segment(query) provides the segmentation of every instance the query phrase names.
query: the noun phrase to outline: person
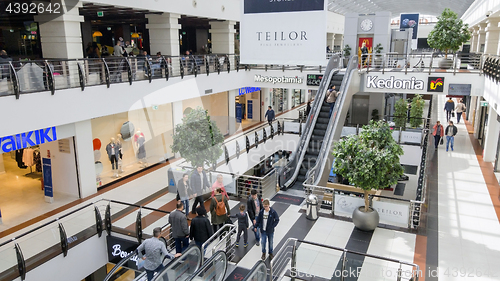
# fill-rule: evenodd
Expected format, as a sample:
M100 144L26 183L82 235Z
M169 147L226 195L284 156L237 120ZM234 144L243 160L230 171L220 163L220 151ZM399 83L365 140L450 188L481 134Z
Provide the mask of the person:
M449 124L446 128L445 132L446 138L446 151L448 151L451 142L451 149L453 152L454 148L454 138L458 131L457 127L455 125L454 127L453 120L452 122L450 119Z
M197 217L193 218L191 222L190 233L190 239L195 241L195 244L201 249L202 245L213 235L213 229L211 226L210 222L206 216L206 210L202 206L196 208Z
M170 213L169 218L169 222L171 226L172 235L175 241L176 253L182 253L189 245L189 238L190 234L186 216L187 215L183 212L184 208L184 204L182 202L178 202L176 206L176 210Z
M441 126L440 121L437 121L435 125L433 127L434 131L433 132L435 149L437 149L441 139L444 135L444 129L442 125Z
M335 104L338 94L338 93L335 89L335 85L333 85L332 88L327 91L327 94L325 98L326 104L327 102L330 106L329 114L329 118L331 117Z
M145 240L142 243L137 249L139 257L145 260L144 265L147 275L148 281L152 280L155 273L159 272L164 268L162 261L162 255L170 259L173 259L177 257L181 256L181 254L176 254L175 256L169 253L166 248L165 243L159 240L161 233L161 227L157 227L153 229L153 237ZM145 252L145 255L142 253Z
M257 246L260 246L260 229L257 228L256 223L256 218L260 212L263 208L262 206L262 202L261 198L256 189L252 189L251 191L251 195L249 197L247 201L247 205L248 215L253 225L252 229L255 235L256 243Z
M190 189L188 178L189 180L189 176L186 172L179 181L177 187L177 194L178 198L177 200L182 202L184 204L184 208L186 211L186 217L188 216L189 204L190 195L192 194L191 187Z
M451 97L450 97L448 101L445 104L444 111L445 109L446 113L447 123L450 120L452 113L455 107L455 105Z
M306 115L306 117L308 116L311 110L311 101L308 101L307 103L305 115Z
M366 65L366 61L368 56L368 47L367 49L366 44L364 41L362 44L361 50L362 58L362 62L361 67L364 67Z
M121 45L121 41L117 41L116 45L114 46L113 55L116 56L120 57L123 56L124 51Z
M161 69L161 64L163 59L161 53L162 52L157 52L155 61L151 65L152 76L154 76L154 73L156 69Z
M462 112L464 112L466 108L464 104L463 105L462 100L459 100L455 108L456 116L457 120L457 124L459 124L462 116Z
M239 247L239 243L241 235L243 232L244 244L245 249L248 245L248 234L247 229L249 226L248 219L248 215L245 211L245 205L241 203L239 209L241 211L234 216L231 216L237 218L238 222L238 229L235 247Z
M326 52L329 53L331 52L330 46L328 45L326 49Z
M268 106L268 109L265 114L265 119L266 117L269 123L269 125L271 125L273 120L275 119L275 113L271 106Z
M229 201L229 197L224 187L223 181L223 177L222 174L218 174L216 180L212 186L211 189L212 190L211 197L214 197L216 189L221 188L223 196L224 195Z
M98 46L96 42L93 42L92 45L92 50L88 57L91 58L100 58L100 51Z
M223 226L223 225L227 220L230 215L230 210L229 206L228 201L223 195L222 197L222 192L221 188L218 188L214 197L212 197L210 207L211 217L211 221L214 233Z
M10 77L10 73L9 62L13 61L12 60L7 54L8 53L4 50L1 50L0 53L0 79L8 78Z
M203 170L203 166L199 165L198 165L196 169L191 175L191 184L192 192L194 192L193 197L195 197L195 199L192 208L192 213L195 214L198 203L204 208L203 194L203 190L210 187L205 171Z
M270 202L267 198L262 201L263 209L259 213L256 220L256 228L260 228L261 238L262 251L262 255L261 259L265 261L266 255L266 242L270 243L268 251L270 260L273 258L273 240L275 228L279 222L279 217L277 213L274 209L270 207Z

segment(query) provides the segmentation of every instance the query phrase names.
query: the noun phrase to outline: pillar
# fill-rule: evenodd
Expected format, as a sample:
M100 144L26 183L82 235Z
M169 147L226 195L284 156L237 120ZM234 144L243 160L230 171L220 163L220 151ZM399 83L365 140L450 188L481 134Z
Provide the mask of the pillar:
M227 21L213 21L209 22L211 27L209 31L211 35L212 53L217 54L234 54L235 48L235 41L234 39L236 31L233 26L237 23L235 21L231 21L225 20Z
M485 48L484 53L487 54L492 54L496 55L497 53L498 48L500 29L498 26L500 19L500 18L490 18L486 21L487 25L485 29Z
M93 141L91 121L89 120L78 122L75 123L75 142L76 160L78 164L78 175L80 187L80 194L83 199L97 192L96 180L95 163L93 147Z
M285 111L291 109L292 109L292 105L294 104L293 97L294 89L289 88L288 90L287 88L287 107L282 110Z
M473 26L475 27L471 28L471 52L476 52L477 50L478 31L478 27L477 26Z
M486 25L485 23L481 23L479 24L478 25L478 37L476 49L476 52L481 52L481 45L485 43L485 29Z
M329 46L331 51L333 51L334 47L335 39L335 34L333 33L327 33L327 40L326 45Z
M81 1L74 6L67 6L65 0L57 1L62 3L63 14L57 17L50 15L36 15L33 20L39 23L40 37L43 58L48 58L71 59L83 58L84 52L83 54L81 27L80 24L84 21L84 17L79 15L79 8L83 6Z
M154 14L147 14L146 17L148 20L148 24L146 24L146 27L149 31L150 42L150 46L151 54L155 54L160 51L163 55L176 56L180 56L179 31L182 28L178 21L181 15L172 13L164 13L160 15Z
M343 42L343 34L336 34L335 38L334 39L334 46L333 50L340 51L342 50Z
M485 137L485 142L483 154L483 160L486 162L494 162L497 150L498 139L500 131L500 125L497 119L499 114L494 110L493 106L489 106L488 119L488 125L487 123L488 128L487 133Z

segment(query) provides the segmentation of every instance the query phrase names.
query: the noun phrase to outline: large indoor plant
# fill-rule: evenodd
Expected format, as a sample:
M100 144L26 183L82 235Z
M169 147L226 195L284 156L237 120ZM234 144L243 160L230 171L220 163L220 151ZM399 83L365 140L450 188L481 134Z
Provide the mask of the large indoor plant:
M466 42L471 38L471 34L468 28L468 24L464 24L457 14L448 8L445 9L439 17L438 15L438 21L431 32L429 34L427 39L428 45L432 48L437 49L445 53L445 58L439 62L439 68L449 68L453 65L453 60L447 58L448 52L455 52Z
M418 127L423 123L423 118L422 120L423 115L425 102L422 97L421 95L417 94L413 97L411 104L410 115L410 123L411 127L417 128Z
M378 43L374 48L375 52L374 61L374 65L376 68L380 68L382 66L383 58L382 53L383 49L382 44Z
M383 189L391 185L396 184L398 179L403 175L403 169L398 160L403 153L401 146L397 144L392 135L392 130L386 122L382 121L370 121L370 124L363 126L363 131L358 135L352 135L334 145L333 151L334 159L334 169L336 173L349 181L349 183L363 190L364 196L364 205L354 209L353 222L359 229L367 231L373 230L378 226L379 218L377 211L370 207L369 200L369 191L374 190Z
M399 128L400 127L404 129L405 127L406 129L406 123L408 107L408 105L407 100L402 98L397 100L395 104L395 108L394 117L395 127Z

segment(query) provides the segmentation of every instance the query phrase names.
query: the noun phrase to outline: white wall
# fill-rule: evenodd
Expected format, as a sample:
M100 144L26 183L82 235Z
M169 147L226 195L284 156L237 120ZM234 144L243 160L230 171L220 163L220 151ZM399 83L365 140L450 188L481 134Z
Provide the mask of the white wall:
M52 172L53 190L56 198L58 194L64 194L79 198L77 175L75 158L73 138L68 138L64 140L69 140L70 153L64 153L59 151L59 141L54 141L40 145L40 151L42 158L47 158L47 150L50 150L50 155Z
M332 12L327 12L327 33L334 33L336 37L337 36L343 36L340 34L344 34L344 27L345 17L342 15Z
M423 25L418 25L418 38L427 38L429 34L433 29L435 25L436 24L427 24Z

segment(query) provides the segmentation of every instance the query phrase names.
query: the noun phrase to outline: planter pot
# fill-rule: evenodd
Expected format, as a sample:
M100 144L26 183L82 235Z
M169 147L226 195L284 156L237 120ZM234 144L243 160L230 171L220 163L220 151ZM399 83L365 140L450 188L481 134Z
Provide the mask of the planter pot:
M375 68L380 68L382 67L383 57L380 55L375 55L374 58L374 63L373 63Z
M344 68L346 68L347 67L349 62L349 58L344 58L343 61Z
M448 58L444 58L438 62L438 64L439 68L444 69L448 69L452 68L453 64L453 60Z
M380 220L378 212L370 207L368 212L363 212L364 208L364 206L360 206L354 210L352 217L354 225L359 229L365 231L371 231L375 230L378 225Z

